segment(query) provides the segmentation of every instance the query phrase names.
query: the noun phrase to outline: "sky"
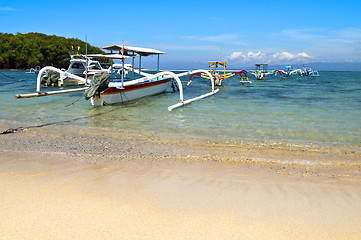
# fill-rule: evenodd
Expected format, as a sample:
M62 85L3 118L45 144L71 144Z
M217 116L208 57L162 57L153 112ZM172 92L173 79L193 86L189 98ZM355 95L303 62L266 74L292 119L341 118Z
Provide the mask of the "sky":
M334 1L319 0L287 1L275 1L261 0L255 1L229 0L219 1L187 0L173 1L154 0L150 1L140 0L96 1L68 0L56 1L0 0L0 33L20 33L37 32L88 41L91 45L99 47L115 44L132 46L152 48L167 52L161 59L161 69L185 69L208 68L208 61L226 61L230 69L242 69L260 62L272 65L279 65L315 63L349 63L361 69L361 1L352 0ZM153 57L141 61L150 67L157 60Z

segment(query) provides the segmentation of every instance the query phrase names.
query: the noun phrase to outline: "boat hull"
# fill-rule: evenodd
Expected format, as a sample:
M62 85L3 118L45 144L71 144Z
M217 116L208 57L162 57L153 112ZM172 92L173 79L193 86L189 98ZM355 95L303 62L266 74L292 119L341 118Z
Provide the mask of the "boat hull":
M59 81L58 85L60 86L58 87L66 87L81 86L85 85L85 82L75 79L71 78L66 78L66 79Z
M171 79L166 79L160 80L125 86L123 90L115 87L110 87L100 93L100 97L96 97L91 101L92 105L97 105L112 104L121 103L133 100L147 96L156 95L165 92L168 87L169 83Z

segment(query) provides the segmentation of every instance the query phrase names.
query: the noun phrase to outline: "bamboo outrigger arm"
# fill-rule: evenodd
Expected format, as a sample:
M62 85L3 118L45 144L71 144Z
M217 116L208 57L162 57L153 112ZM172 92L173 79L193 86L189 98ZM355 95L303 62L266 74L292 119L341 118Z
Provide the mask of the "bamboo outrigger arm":
M70 89L54 91L45 92L41 92L26 94L18 94L14 97L17 98L26 98L39 97L51 95L67 93L72 92L76 92L83 91L87 89L88 89L88 87L84 87L82 88Z
M214 89L214 81L213 77L208 70L196 70L188 72L179 74L175 74L172 72L162 72L162 74L160 74L160 76L165 75L169 75L173 77L176 81L179 87L180 98L179 103L172 105L168 107L168 111L172 111L174 109L185 105L197 100L213 95L219 91L219 89ZM210 79L212 87L212 91L206 94L190 99L184 101L183 92L183 87L179 77L182 76L190 75L196 73L200 73L198 72L204 73L208 75Z

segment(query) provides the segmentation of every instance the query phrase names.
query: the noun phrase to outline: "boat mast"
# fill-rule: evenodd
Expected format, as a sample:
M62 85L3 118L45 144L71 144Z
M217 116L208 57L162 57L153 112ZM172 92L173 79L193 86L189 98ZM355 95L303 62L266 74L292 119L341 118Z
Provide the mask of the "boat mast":
M160 61L160 54L157 54L157 71L159 71Z
M139 53L139 74L141 71L141 55Z
M132 76L131 76L133 79L134 75L134 61L135 57L133 55L132 58L132 67L131 65L132 71Z
M122 88L124 88L124 40L122 40L122 46L121 50L122 60L122 72L121 76Z
M88 49L87 38L87 34L86 37L86 44L85 48L86 54L86 67L85 72L86 70L85 75L86 83L88 86Z

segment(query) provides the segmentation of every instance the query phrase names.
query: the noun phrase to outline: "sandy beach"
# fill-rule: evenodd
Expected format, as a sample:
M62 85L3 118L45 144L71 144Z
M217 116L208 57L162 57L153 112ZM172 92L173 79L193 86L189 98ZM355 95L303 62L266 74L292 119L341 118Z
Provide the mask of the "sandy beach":
M84 131L81 127L59 125L27 129L16 133L0 135L0 182L0 210L1 214L0 229L0 239L8 240L23 239L198 239L361 239L361 159L359 149L348 149L325 147L299 146L295 145L237 142L224 142L206 139L161 135L155 132L119 131ZM3 131L12 126L4 126Z

